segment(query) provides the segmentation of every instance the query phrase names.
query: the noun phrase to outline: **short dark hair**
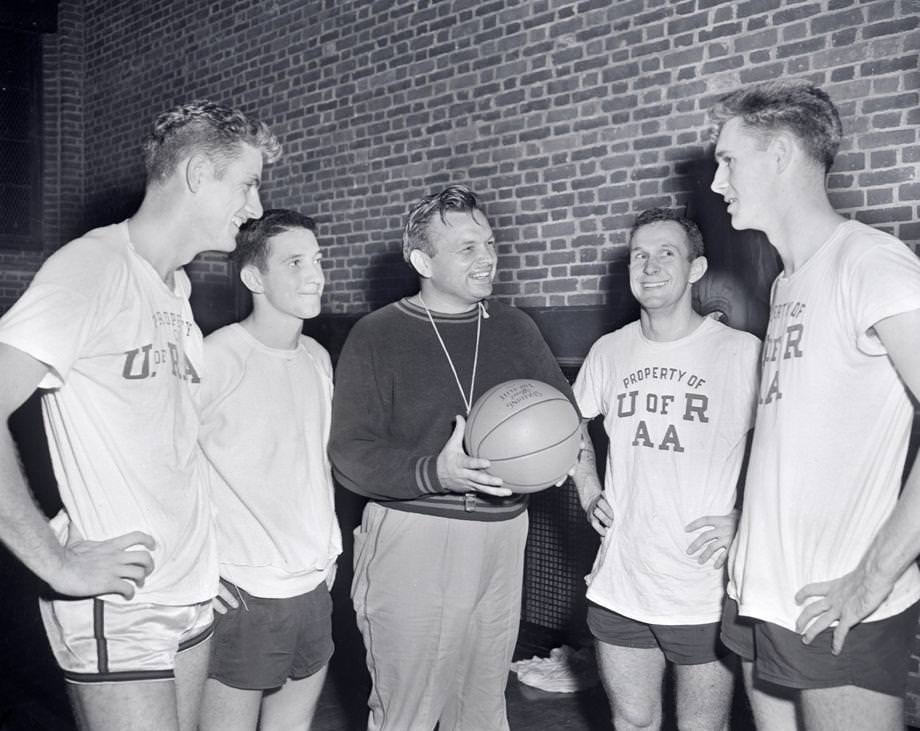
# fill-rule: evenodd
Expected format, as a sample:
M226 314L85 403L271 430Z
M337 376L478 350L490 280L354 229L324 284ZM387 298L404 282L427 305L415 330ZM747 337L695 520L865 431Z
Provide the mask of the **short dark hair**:
M827 93L812 83L804 80L775 80L748 86L723 96L709 112L710 121L714 124L713 139L717 140L725 123L735 117L740 118L745 126L761 133L766 137L779 130L785 130L796 136L802 143L808 155L828 171L832 166L842 138L842 126L838 111Z
M236 249L228 256L240 268L250 264L265 272L269 254L269 242L271 238L288 230L305 229L316 235L316 225L314 219L299 212L287 209L269 209L264 212L261 218L248 220L241 226L236 238Z
M664 208L652 208L644 211L637 216L630 231L629 242L631 247L633 238L638 230L643 227L658 222L673 222L679 225L684 229L688 243L688 257L690 261L705 254L703 238L700 229L694 221L675 210Z
M281 145L265 124L247 118L241 111L205 100L197 100L177 107L158 116L151 131L143 144L144 159L148 183L161 182L168 178L175 166L185 157L198 152L206 154L215 162L218 172L222 173L227 163L241 154L243 143L261 150L265 162L273 162L281 156Z
M411 252L418 248L430 256L434 256L436 252L432 243L428 237L428 223L435 214L439 215L442 222L446 222L446 214L451 211L468 212L481 210L476 194L468 186L456 184L447 187L441 191L424 197L411 208L405 222L403 233L403 256L406 262L410 262Z

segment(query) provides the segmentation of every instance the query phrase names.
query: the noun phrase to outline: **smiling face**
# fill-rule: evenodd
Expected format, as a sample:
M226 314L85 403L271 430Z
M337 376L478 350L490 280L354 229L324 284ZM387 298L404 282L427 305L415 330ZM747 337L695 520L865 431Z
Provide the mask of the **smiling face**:
M433 216L428 224L428 236L436 253L430 256L418 248L412 252L413 264L422 276L422 295L428 308L445 313L456 313L468 310L478 302L491 294L496 265L495 242L491 227L482 213L477 210L470 211L448 211L442 222L440 215Z
M705 272L705 257L689 258L689 245L686 233L681 225L672 221L658 221L640 227L633 235L630 245L629 276L631 292L645 311L669 311L681 306L691 307L691 284L699 280Z
M240 155L229 159L222 167L213 162L203 164L200 186L197 191L202 238L200 251L232 251L236 246L235 238L240 226L247 220L261 217L263 210L259 195L263 158L261 149L241 143Z
M710 188L725 200L732 225L736 230L751 229L763 230L769 219L772 195L769 191L775 175L769 164L770 159L769 146L761 135L746 126L740 118L736 117L727 121L720 132L715 150L715 156L718 166Z
M260 304L265 304L281 315L299 319L308 319L318 315L321 308L321 300L325 279L321 264L322 257L316 237L311 231L303 228L292 228L272 236L267 243L268 251L264 268L260 271L252 264L246 265L248 281L244 279L248 287L256 294L262 296Z

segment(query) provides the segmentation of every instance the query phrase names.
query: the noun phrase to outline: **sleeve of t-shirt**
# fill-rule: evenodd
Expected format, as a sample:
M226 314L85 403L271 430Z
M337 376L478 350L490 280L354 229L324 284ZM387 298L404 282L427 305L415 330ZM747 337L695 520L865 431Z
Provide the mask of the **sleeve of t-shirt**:
M850 272L849 282L843 282L846 289L843 296L849 293L857 347L867 355L882 355L887 352L873 328L880 320L920 308L920 259L905 245L893 238L883 243L871 247L858 258Z
M45 389L59 388L64 384L75 361L86 354L97 335L105 328L110 317L106 305L112 300L108 294L111 267L90 260L71 244L64 247L49 258L41 268L26 291L0 321L0 341L21 350L47 366L49 371L38 386Z
M606 364L602 354L601 341L597 341L590 349L577 375L573 388L578 407L583 418L590 419L607 412L604 395L605 373Z
M759 366L761 341L752 335L746 334L744 338L739 338L738 348L733 361L737 364L738 398L735 411L740 422L740 430L744 433L753 428L756 411L756 404L759 391Z

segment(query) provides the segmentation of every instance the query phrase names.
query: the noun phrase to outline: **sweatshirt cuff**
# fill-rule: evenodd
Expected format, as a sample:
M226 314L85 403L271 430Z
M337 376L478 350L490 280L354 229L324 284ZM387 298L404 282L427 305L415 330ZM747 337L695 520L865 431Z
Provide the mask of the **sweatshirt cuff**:
M426 456L418 459L415 470L416 480L416 484L421 494L436 494L443 493L444 491L437 476L437 469L436 458L432 456Z

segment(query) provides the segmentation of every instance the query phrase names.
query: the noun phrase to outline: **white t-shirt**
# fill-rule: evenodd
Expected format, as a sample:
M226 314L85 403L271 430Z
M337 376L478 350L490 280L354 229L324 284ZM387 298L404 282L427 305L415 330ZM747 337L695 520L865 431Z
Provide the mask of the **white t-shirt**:
M217 565L202 454L197 446L198 418L192 391L198 388L203 342L189 305L190 282L182 269L175 273L174 290L170 290L150 264L132 247L126 222L94 230L61 248L46 261L23 296L0 321L0 340L33 356L51 369L39 386L47 390L42 400L49 449L64 508L51 524L63 542L70 523L87 539L103 540L139 529L155 538L154 569L132 601L182 605L207 600L217 592ZM122 602L121 596L106 595L106 599Z
M216 517L221 575L255 596L278 598L294 596L310 591L324 581L341 551L341 537L334 510L333 484L327 450L331 417L332 371L329 355L314 339L302 335L296 350L274 349L261 343L239 324L232 324L211 334L205 341L206 376L201 387L202 423L200 441L208 460Z
M774 283L770 321L763 352L763 371L753 446L739 531L730 556L730 595L739 600L740 612L793 630L802 608L793 597L805 584L838 578L853 570L894 508L899 493L913 410L903 385L872 327L883 318L920 308L920 260L897 239L855 221L843 222L823 246L800 268L788 276L781 274ZM920 573L912 563L886 600L866 621L881 619L899 613L920 598Z
M757 384L757 361L760 343L754 336L706 318L690 335L676 341L662 342L646 339L637 321L599 339L591 349L573 387L582 415L588 419L602 413L609 442L604 493L613 510L615 520L605 536L588 581L587 599L638 621L656 624L705 624L719 620L724 592L724 571L713 568L712 561L700 566L697 556L687 556L687 548L701 531L686 533L685 526L701 516L728 514L733 508L746 437L752 423Z

